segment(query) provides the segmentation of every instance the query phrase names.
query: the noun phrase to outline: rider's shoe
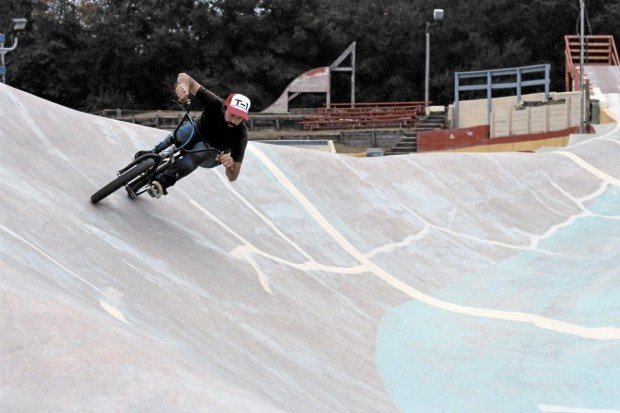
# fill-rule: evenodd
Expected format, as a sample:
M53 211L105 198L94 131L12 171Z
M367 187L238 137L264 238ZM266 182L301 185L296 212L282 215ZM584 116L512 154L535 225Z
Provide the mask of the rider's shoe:
M153 154L156 152L153 150L140 150L142 151L138 151L134 156L134 160L135 160L144 155L149 154Z
M154 180L151 184L147 190L148 194L152 197L156 199L158 199L163 195L167 195L167 191L159 181Z

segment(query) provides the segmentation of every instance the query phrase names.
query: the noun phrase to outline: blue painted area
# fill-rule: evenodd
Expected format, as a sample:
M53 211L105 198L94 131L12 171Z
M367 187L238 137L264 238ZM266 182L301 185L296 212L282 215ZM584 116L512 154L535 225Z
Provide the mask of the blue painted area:
M620 342L585 339L542 329L530 324L463 316L413 301L392 310L384 316L378 332L376 361L378 370L395 404L404 412L536 412L539 404L598 409L620 409ZM566 255L551 255L538 251L526 251L489 268L488 273L462 274L458 281L434 292L434 296L443 300L467 306L530 313L590 327L607 326L620 327L620 221L596 216L587 216L576 220L539 244L540 249ZM610 217L620 215L620 189L613 187L587 207L594 213Z
M527 324L470 317L444 311L416 302L409 302L386 315L382 321L378 334L376 359L378 370L393 401L402 412L536 412L540 404L556 405L580 408L620 408L620 344L616 342L589 340L537 328Z
M620 187L611 187L607 189L606 193L603 197L596 200L592 205L588 205L588 209L594 213L607 216L620 216L620 203L616 201L620 200Z
M443 300L468 306L527 312L593 327L612 325L620 326L620 252L620 221L592 215L576 219L571 225L558 229L551 237L540 242L539 249L562 255L550 255L540 251L525 251L490 268L484 273L462 273L458 281L435 292L434 296ZM595 213L607 216L620 216L620 191L615 189L606 193L589 207ZM469 268L465 261L463 268Z

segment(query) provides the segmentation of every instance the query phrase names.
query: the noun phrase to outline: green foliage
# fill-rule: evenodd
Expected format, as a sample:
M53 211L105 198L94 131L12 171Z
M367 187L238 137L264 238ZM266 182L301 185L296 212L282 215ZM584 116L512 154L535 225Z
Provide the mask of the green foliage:
M19 36L19 48L7 55L8 81L12 85L67 106L92 111L107 108L167 108L171 102L176 75L183 70L219 95L240 91L251 96L254 110L260 110L273 102L292 79L307 70L331 64L353 40L357 42L356 94L359 101L423 100L426 22L432 22L432 8L445 9L445 19L431 26L431 100L445 105L453 99L453 72L552 63L553 90L562 90L564 65L563 35L577 33L579 0L438 0L431 2L424 0L177 0L6 0L0 3L0 28L10 27L11 16L29 18L28 29ZM588 31L594 34L612 34L619 40L620 0L588 0ZM349 91L346 76L335 76L333 101L346 101Z

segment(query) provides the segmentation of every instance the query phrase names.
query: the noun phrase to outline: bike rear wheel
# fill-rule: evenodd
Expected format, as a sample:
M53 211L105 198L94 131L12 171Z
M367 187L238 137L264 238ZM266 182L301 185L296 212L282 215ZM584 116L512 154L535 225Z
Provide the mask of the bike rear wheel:
M127 184L129 182L150 169L155 165L155 159L149 158L141 162L122 174L102 188L91 196L91 202L95 204Z

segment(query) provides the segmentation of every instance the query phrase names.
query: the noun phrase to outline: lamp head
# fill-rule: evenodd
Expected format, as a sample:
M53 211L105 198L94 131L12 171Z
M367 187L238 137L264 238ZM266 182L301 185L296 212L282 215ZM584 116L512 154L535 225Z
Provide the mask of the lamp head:
M442 9L434 9L433 14L434 21L435 20L442 20L444 16L444 10Z
M12 20L14 24L13 29L15 31L20 31L25 29L27 23L27 19L23 18L13 18Z

